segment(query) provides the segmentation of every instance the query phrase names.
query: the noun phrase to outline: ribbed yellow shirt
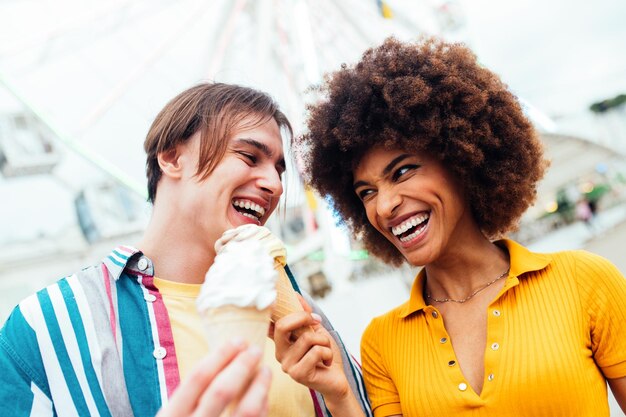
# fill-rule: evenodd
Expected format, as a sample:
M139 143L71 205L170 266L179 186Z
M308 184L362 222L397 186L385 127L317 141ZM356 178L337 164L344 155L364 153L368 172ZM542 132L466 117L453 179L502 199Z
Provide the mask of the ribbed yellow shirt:
M187 376L193 367L208 351L208 345L200 316L197 310L196 301L201 285L197 284L186 284L155 278L154 282L162 296L167 309L173 334L179 370L181 380ZM271 339L267 337L263 361L272 371L272 384L269 395L269 415L279 417L315 417L313 401L309 389L297 383L282 371L280 363L275 359L275 345Z
M361 349L366 386L376 417L402 414L406 417L443 416L609 416L605 378L626 377L626 280L610 262L596 255L582 251L570 251L551 254L535 254L510 239L496 242L508 250L511 264L510 273L502 290L488 307L488 327L483 390L479 397L467 383L458 365L451 343L440 343L441 338L448 337L441 315L435 307L426 305L422 294L425 276L423 270L416 278L409 301L372 321L363 335Z

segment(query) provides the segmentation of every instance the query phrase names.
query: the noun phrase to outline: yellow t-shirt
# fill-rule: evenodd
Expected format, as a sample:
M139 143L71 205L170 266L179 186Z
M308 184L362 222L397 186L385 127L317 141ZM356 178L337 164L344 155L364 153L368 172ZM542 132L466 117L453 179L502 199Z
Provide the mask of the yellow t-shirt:
M570 251L551 254L535 254L511 240L496 242L507 249L510 255L511 270L503 288L488 308L488 327L483 390L478 396L465 381L451 344L440 342L444 337L449 340L440 312L433 306L426 305L422 295L425 275L421 271L414 284L409 301L372 321L363 336L361 348L365 382L375 417L402 414L406 417L480 416L609 416L605 378L626 377L626 280L610 262L596 255L582 251Z
M154 283L162 296L167 309L172 329L180 376L181 380L185 378L194 366L208 351L208 345L202 323L196 307L196 299L199 293L201 285L197 284L185 284L161 279L154 277ZM275 360L275 347L273 341L267 337L263 362L272 369L272 383L269 395L269 416L286 417L315 416L313 402L308 388L295 382L286 374L282 371L280 363Z

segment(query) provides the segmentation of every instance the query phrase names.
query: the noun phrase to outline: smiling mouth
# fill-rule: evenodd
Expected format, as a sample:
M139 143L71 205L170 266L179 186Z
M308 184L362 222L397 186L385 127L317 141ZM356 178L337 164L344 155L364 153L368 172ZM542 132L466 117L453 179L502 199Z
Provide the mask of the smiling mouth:
M429 221L430 213L420 213L406 220L401 224L391 228L393 235L399 239L402 243L408 242L412 240L422 233L426 227Z
M245 216L257 221L261 220L265 214L265 209L259 205L251 201L247 200L233 200L232 204L236 211Z

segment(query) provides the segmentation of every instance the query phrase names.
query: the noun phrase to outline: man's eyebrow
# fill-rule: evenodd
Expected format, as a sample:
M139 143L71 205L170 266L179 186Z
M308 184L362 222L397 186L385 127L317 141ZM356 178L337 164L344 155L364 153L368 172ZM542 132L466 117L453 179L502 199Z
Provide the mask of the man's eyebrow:
M272 151L266 144L254 139L250 138L238 138L237 141L242 142L249 145L254 147L260 151L270 160L274 155ZM286 163L284 157L281 157L277 163L277 166L281 168L284 171L286 168Z
M388 163L382 171L383 176L387 176L393 169L395 166L405 159L411 156L410 154L402 154L397 157L393 159L390 163ZM363 186L368 185L368 183L364 181L358 181L353 184L353 188L356 189L359 187Z

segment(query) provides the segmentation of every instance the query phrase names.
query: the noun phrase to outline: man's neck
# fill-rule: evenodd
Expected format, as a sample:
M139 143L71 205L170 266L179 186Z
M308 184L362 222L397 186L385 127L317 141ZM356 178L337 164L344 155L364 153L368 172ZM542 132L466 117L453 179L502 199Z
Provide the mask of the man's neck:
M171 222L163 222L153 218L137 248L153 261L156 276L162 279L178 282L200 284L204 281L205 274L213 263L215 255L213 246L215 242L208 242L206 238L204 240L191 230L186 230L185 225L178 225Z

